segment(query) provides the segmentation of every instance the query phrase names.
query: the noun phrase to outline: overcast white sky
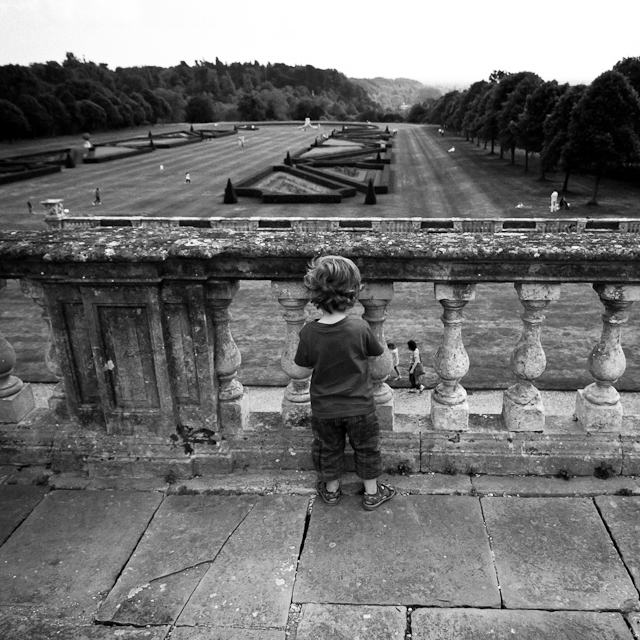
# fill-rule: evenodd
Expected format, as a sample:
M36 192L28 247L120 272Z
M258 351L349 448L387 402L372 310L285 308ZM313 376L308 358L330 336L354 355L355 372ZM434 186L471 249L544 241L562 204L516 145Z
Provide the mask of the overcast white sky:
M197 60L236 62L282 63L335 69L352 78L411 78L425 83L463 85L487 78L493 69L535 72L545 80L586 84L623 58L640 56L640 0L610 0L595 2L572 0L437 0L213 0L0 0L0 65L53 61L63 62L66 52L109 67L153 65L165 67Z

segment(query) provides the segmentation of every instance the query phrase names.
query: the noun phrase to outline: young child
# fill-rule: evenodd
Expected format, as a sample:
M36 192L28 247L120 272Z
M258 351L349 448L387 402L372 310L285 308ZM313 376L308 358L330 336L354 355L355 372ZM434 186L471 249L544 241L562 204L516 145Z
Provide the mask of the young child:
M397 348L394 343L390 342L387 345L392 357L393 368L396 375L395 380L399 379L401 376L398 368L399 362L399 353Z
M417 392L421 393L425 389L424 385L420 382L420 376L422 375L423 371L419 350L415 341L410 339L407 344L409 350L412 352L411 355L409 371L409 378L411 386L409 393L415 393Z
M316 488L322 499L329 505L336 505L341 498L340 479L344 471L345 433L353 447L356 473L364 482L363 508L367 510L375 509L395 495L395 489L377 480L382 471L379 441L379 426L375 412L373 389L369 374L368 357L381 355L384 351L367 322L359 318L348 317L347 312L356 302L361 286L361 277L357 266L349 259L339 256L325 256L312 261L304 282L311 295L311 302L322 311L322 317L305 325L300 332L300 341L294 360L297 365L313 369L310 387L313 432L312 457L318 477Z

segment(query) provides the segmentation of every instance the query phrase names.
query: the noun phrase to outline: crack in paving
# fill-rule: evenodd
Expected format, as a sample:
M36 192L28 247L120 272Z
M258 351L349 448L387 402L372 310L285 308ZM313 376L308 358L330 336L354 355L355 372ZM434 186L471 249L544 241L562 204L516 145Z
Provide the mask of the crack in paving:
M492 538L489 531L485 516L483 502L479 496L478 499L479 504L487 540L488 543L497 584L497 588L500 598L500 609L505 609L504 601L497 567L496 558L492 543Z

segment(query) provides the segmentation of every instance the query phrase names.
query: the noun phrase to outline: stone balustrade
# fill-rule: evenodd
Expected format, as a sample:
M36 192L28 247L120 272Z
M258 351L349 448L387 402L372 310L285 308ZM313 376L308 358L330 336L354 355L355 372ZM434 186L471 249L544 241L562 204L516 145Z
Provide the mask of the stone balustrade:
M301 281L310 258L319 254L339 254L352 258L362 270L365 285L360 296L364 318L385 346L385 321L395 282L423 282L442 307L443 338L433 359L440 381L431 394L430 412L409 430L396 416L393 391L386 382L393 365L388 350L370 362L377 408L391 461L418 470L442 470L448 464L458 469L465 453L479 471L548 473L563 468L569 455L584 461L577 472L590 474L597 463L611 463L616 472L640 472L640 431L637 421L626 420L623 403L614 385L626 368L621 342L630 306L640 298L640 243L628 229L551 233L534 230L492 233L361 230L242 229L240 223L233 228L197 229L185 227L65 228L44 232L0 232L0 278L21 280L23 292L38 303L52 335L45 361L60 382L50 405L57 424L35 412L30 388L12 374L15 358L11 346L0 337L0 460L19 461L21 452L52 457L60 470L111 459L121 473L135 473L142 459L162 467L188 464L191 473L226 471L243 466L290 466L307 468L310 371L292 362L309 299ZM575 428L546 433L547 416L536 381L545 370L546 360L541 341L544 313L561 295L561 283L592 283L604 307L602 334L587 360L594 383L576 392ZM515 383L504 392L501 423L493 429L472 426L464 380L470 365L464 345L464 306L475 297L477 283L512 282L523 309L521 335L510 358ZM242 359L230 328L230 313L241 280L270 280L275 311L283 312L281 368L289 379L277 419L252 416L238 371ZM524 452L547 457L547 462L516 467ZM575 449L566 454L567 441Z

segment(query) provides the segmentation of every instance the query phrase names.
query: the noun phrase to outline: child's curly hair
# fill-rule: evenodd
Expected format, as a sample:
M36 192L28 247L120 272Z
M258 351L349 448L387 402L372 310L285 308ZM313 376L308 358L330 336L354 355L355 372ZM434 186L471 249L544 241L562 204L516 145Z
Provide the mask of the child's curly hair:
M304 279L304 283L311 295L310 299L313 304L329 313L336 311L345 311L355 305L361 286L361 276L358 268L350 259L339 256L324 256L312 260L307 273Z

